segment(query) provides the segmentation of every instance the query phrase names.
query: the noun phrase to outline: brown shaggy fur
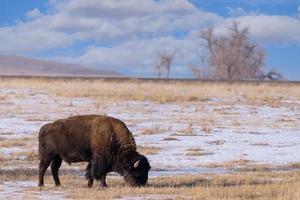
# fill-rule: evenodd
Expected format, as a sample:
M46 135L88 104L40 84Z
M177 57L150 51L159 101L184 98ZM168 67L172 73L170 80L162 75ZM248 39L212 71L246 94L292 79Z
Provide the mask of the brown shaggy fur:
M88 180L88 186L92 187L94 179L101 181L101 186L106 187L105 177L108 172L113 171L120 173L129 184L135 186L143 185L147 182L150 166L146 157L136 152L136 145L132 134L123 122L117 119L111 117L98 115L87 115L85 116L76 116L58 120L52 123L46 124L40 129L39 136L39 155L40 159L39 170L39 186L44 186L44 174L50 163L55 185L60 186L58 174L58 170L61 164L62 160L70 164L76 162L88 162L86 177Z

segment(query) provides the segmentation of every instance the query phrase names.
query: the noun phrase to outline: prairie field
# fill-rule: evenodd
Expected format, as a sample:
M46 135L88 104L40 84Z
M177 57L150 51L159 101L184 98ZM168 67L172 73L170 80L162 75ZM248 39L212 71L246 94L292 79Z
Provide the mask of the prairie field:
M300 200L300 84L280 82L214 82L162 81L124 80L31 78L0 78L0 199L208 199L281 199ZM138 146L138 151L146 155L151 165L148 184L144 187L134 188L127 186L118 174L112 173L108 176L108 189L100 189L96 183L92 189L87 188L84 176L85 163L70 165L64 163L60 169L61 187L55 187L49 168L46 175L45 188L38 188L38 157L37 152L38 142L37 137L40 127L44 124L65 117L85 114L97 114L108 115L123 120L133 134Z

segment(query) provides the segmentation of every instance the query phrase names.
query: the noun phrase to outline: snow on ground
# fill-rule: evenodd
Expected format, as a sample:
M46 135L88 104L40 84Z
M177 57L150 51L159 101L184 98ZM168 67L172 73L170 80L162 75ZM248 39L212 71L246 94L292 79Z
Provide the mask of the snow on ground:
M156 154L148 155L150 161L153 168L153 175L159 175L177 173L192 173L200 170L210 171L199 166L205 164L243 159L275 165L282 165L292 162L300 162L300 156L298 152L300 148L300 104L293 101L286 101L278 107L272 107L265 105L244 105L229 103L222 104L222 99L212 99L207 101L180 103L161 103L146 101L118 101L108 102L97 111L95 102L87 97L81 98L75 98L59 97L41 92L35 92L25 89L1 89L0 93L6 95L5 99L0 101L1 106L0 115L0 137L6 139L28 135L37 136L40 127L47 122L64 117L77 114L91 114L104 113L123 120L134 134L137 144L144 147L157 147L161 150ZM1 152L5 155L15 151L19 151L18 147L1 148Z
M136 138L138 144L163 148L157 155L150 155L149 157L154 166L168 166L178 168L191 167L195 167L200 164L236 160L241 158L253 161L277 165L300 161L300 155L296 153L300 148L300 124L295 122L294 126L276 125L283 119L294 120L299 122L300 106L297 112L290 112L288 107L274 108L264 106L260 107L249 105L231 105L229 114L217 114L212 116L214 120L209 126L210 131L205 131L201 125L201 120L205 120L206 114L209 118L213 109L221 109L225 106L216 106L204 105L204 110L200 112L194 111L199 103L191 103L182 107L176 103L164 104L160 104L148 102L121 102L112 106L107 112L108 114L119 118L125 121L137 121L135 126L131 127L133 132L137 133L146 128L160 127L168 129L156 134L150 135L143 135L139 134ZM187 150L192 148L204 150L204 155L198 156L185 156ZM191 126L188 133L181 133L183 128L187 128ZM239 126L235 127L232 123L233 118ZM163 140L168 137L172 137L177 140ZM256 110L256 115L252 114L249 110ZM235 113L236 117L230 117L231 113ZM259 124L258 125L253 122L253 117ZM129 112L123 111L127 109Z
M60 118L80 114L106 114L122 120L126 123L134 135L138 146L159 148L157 153L147 154L152 167L150 177L157 176L187 174L210 173L223 173L229 170L223 167L209 167L209 163L218 163L243 159L265 164L282 165L293 162L300 162L300 156L299 152L300 146L300 102L292 99L282 101L278 107L265 104L244 104L226 99L210 99L206 101L163 103L144 101L114 101L104 102L99 108L99 103L87 97L79 98L59 97L39 91L33 91L26 89L0 89L0 94L5 98L0 98L0 141L11 141L28 137L29 146L6 146L0 148L0 156L7 157L15 153L24 153L28 151L37 149L37 137L40 127L44 124ZM24 199L28 198L43 199L63 199L64 195L58 191L33 191L28 191L36 187L36 182L26 181L4 182L0 185L0 198ZM13 165L5 166L7 170L21 167ZM71 167L80 173L84 173L79 166ZM166 196L153 195L148 198L165 198ZM37 169L37 166L27 165L28 169ZM26 162L22 162L22 168L26 167ZM146 197L142 196L134 199L143 199ZM23 160L24 156L20 156L18 160ZM64 163L61 168L68 168ZM132 197L125 197L125 199L132 199ZM115 176L114 172L109 176Z
M0 186L0 198L2 197L6 199L33 199L44 199L42 200L58 199L56 200L65 199L64 194L56 191L35 191L34 193L30 192L30 196L29 193L26 193L26 190L29 190L31 188L36 187L36 182L26 181L17 181L15 182L5 182L1 185Z

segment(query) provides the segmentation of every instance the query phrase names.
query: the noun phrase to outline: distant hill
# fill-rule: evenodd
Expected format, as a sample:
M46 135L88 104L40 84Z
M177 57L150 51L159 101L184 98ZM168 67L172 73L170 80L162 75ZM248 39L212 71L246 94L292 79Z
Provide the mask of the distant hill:
M123 75L117 72L108 70L100 70L83 66L76 64L69 64L56 62L45 60L34 59L25 57L17 56L8 56L0 55L0 75L15 76L64 76L87 77L91 76L108 77L120 77Z

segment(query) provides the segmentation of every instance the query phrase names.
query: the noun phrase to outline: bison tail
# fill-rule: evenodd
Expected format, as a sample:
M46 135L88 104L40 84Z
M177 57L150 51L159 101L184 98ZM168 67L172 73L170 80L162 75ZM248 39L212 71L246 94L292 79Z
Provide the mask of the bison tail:
M40 158L42 155L43 148L44 150L46 145L45 142L45 138L44 138L46 134L47 130L46 130L49 124L46 124L40 128L38 138L39 144L38 149L38 151Z

